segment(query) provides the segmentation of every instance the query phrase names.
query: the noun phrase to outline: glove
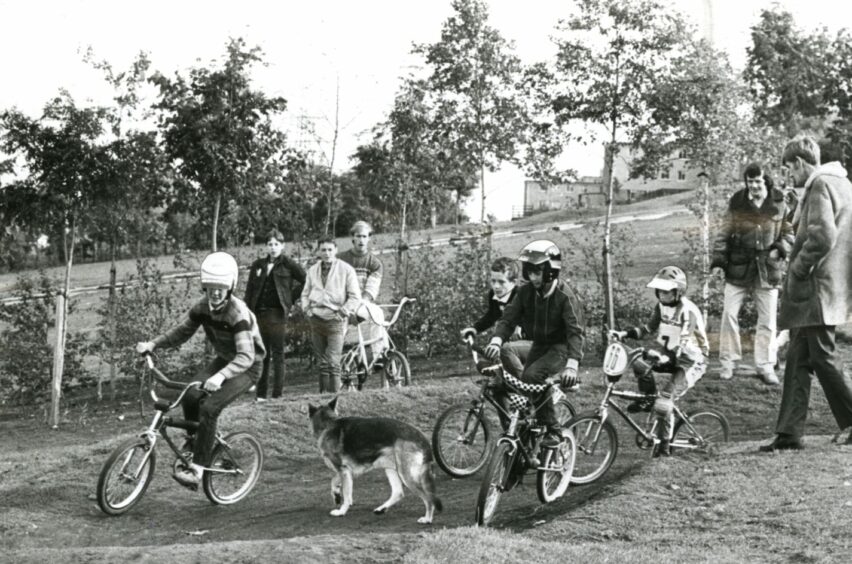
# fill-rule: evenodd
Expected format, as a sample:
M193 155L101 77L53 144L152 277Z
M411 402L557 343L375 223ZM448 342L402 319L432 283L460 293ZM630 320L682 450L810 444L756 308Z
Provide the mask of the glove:
M622 341L627 337L628 332L626 331L610 330L608 334L611 340L615 340Z
M579 383L579 378L577 372L577 368L568 366L560 373L560 382L563 388L571 388Z
M155 347L155 343L151 341L145 342L138 342L136 345L136 352L141 355L152 352Z
M502 343L493 340L485 349L484 352L485 357L494 362L499 360Z
M224 382L225 378L221 373L217 373L206 380L202 388L210 392L215 392L219 390Z
M477 333L477 332L474 328L470 327L468 327L461 330L460 333L462 340L467 340L467 339L469 335L472 339Z

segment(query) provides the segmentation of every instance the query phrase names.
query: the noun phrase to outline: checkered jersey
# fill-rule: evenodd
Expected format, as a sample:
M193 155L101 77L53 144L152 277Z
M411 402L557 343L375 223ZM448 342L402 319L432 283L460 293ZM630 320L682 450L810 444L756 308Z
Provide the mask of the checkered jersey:
M504 372L503 377L506 383L513 388L518 391L528 395L537 395L546 391L551 385L550 383L540 384L528 383L521 380L506 372Z

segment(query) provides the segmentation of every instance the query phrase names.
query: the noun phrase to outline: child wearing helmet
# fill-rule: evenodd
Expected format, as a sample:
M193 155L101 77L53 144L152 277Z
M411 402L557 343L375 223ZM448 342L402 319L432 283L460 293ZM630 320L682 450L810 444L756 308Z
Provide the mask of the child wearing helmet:
M670 361L667 365L659 366L655 370L672 375L652 407L660 419L660 442L654 452L654 456L669 456L674 427L673 400L679 398L703 376L706 370L706 358L709 354L709 346L702 314L698 307L686 297L687 281L685 273L677 266L668 266L659 270L646 287L654 289L658 302L646 324L623 331L612 331L614 335L620 338L640 339L649 334L656 334L656 341L663 346ZM638 390L646 394L657 394L657 386L652 373L645 374L646 370L637 365ZM628 412L650 411L651 404L638 400L628 405Z
M519 257L522 267L522 277L530 283L519 287L516 296L506 307L501 318L497 323L491 340L485 351L486 357L495 360L499 357L506 372L525 383L544 384L550 377L558 375L563 386L573 386L577 381L578 364L582 357L584 333L584 317L582 307L574 292L558 277L561 270L561 253L557 245L547 240L537 240L525 246ZM539 408L538 416L548 430L542 444L550 447L557 446L561 441L561 423L557 420L552 402L547 401ZM525 359L520 358L517 350L505 345L518 325L532 342Z
M237 285L238 267L236 260L228 253L216 252L207 256L201 264L200 279L205 296L193 305L181 323L149 341L137 343L136 349L139 354L151 353L155 348L175 348L187 341L202 327L217 356L197 374L196 379L203 382L202 390L192 389L185 395L182 404L185 420L199 422L194 440L190 439L193 454L190 466L177 472L174 478L185 485L197 487L215 444L217 420L223 409L252 387L260 377L265 350L255 317L246 304L232 293Z

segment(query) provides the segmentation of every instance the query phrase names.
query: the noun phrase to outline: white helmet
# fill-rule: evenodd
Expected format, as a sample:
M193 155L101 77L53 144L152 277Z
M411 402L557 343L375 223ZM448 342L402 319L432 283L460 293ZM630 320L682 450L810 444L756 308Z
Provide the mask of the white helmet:
M238 265L234 257L227 253L223 252L215 252L210 254L202 261L201 268L201 285L209 285L220 286L232 291L236 288L238 275Z
M686 292L687 288L687 278L683 270L676 266L666 266L659 270L651 281L646 285L649 288L666 291L677 290L680 295Z

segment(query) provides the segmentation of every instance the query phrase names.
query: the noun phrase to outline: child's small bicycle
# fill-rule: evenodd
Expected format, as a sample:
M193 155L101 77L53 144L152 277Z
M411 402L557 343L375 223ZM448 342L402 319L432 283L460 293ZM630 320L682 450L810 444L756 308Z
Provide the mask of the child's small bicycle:
M603 364L606 387L602 401L596 410L582 413L571 419L565 426L572 430L577 443L577 455L572 482L579 484L591 483L603 476L613 464L618 451L618 436L615 427L609 418L610 408L623 418L636 432L635 441L640 450L653 449L658 443L658 416L651 410L648 414L644 427L633 420L628 413L614 401L614 397L653 403L658 395L616 389L616 385L621 378L641 358L648 364L646 375L653 371L655 367L668 363L668 357L652 349L641 348L629 349L615 337L611 337L612 341L606 351ZM672 449L691 450L707 453L714 445L729 441L729 423L723 414L714 409L704 408L689 415L674 405L674 435L670 445Z
M388 331L396 322L404 306L408 303L416 302L416 299L404 297L396 307L390 321L377 320L372 315L369 308L365 308L368 314L370 322L382 328L384 333L365 340L360 323L356 326L358 341L345 351L341 359L341 391L363 390L370 373L380 367L384 376L381 381L381 387L386 388L408 386L412 380L410 366L407 358L394 344ZM386 337L390 346L379 355L368 355L367 348L382 340Z
M174 472L188 467L192 454L177 447L167 432L167 428L178 428L190 431L196 430L199 423L170 417L165 414L177 407L188 391L193 388L200 388L201 382L184 383L172 381L156 368L150 354L147 355L149 390L154 403L154 417L150 425L141 435L125 440L110 455L101 470L97 486L97 500L101 510L110 515L120 515L128 511L140 501L153 478L156 464L156 446L159 436L163 438L177 457L173 465ZM237 431L224 436L218 435L209 466L204 471L202 481L204 493L212 503L219 505L233 504L244 498L253 488L261 473L264 457L263 450L257 438L247 431ZM155 390L154 379L165 387L181 391L173 402L158 398Z
M439 416L435 424L432 435L432 448L435 459L440 468L452 477L463 478L473 475L484 467L496 443L497 436L485 412L489 403L504 421L510 421L510 413L494 395L496 387L502 386L503 370L499 363L493 363L480 357L472 337L468 336L464 341L471 353L478 373L486 377L475 381L480 388L479 393L473 400L453 404L446 408ZM563 425L576 414L576 408L560 391L560 396L556 402L555 409L558 420Z

